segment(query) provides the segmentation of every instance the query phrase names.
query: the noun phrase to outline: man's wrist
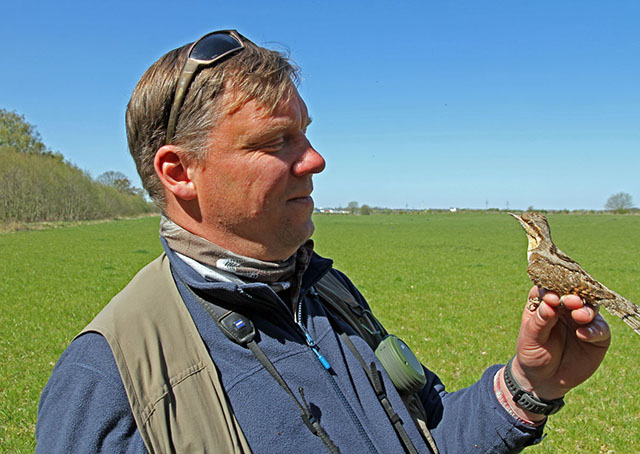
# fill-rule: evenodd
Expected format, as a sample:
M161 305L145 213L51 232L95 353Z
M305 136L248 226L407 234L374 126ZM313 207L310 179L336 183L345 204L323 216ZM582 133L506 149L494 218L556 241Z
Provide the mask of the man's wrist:
M548 416L554 414L560 410L564 405L563 395L552 399L545 399L536 394L533 389L522 385L513 372L512 368L515 358L512 358L503 370L503 381L510 394L513 401L517 406L530 413Z
M541 426L546 420L546 416L541 414L537 414L526 410L517 405L513 400L513 396L508 389L504 380L504 373L505 367L502 367L496 374L494 378L494 392L498 401L505 410L514 418L520 422L533 427Z

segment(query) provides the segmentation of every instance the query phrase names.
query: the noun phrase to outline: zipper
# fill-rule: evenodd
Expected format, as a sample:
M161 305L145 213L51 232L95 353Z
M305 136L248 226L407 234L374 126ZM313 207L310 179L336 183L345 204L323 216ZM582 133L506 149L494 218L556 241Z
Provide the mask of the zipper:
M295 313L297 321L296 326L303 332L307 344L316 355L325 370L333 389L349 415L357 429L361 437L368 446L371 453L377 453L375 446L365 430L361 422L342 391L339 387L333 375L329 371L331 367L329 363L320 352L318 347L315 343L303 324L302 309L302 303L307 292L300 294L297 306L297 310ZM314 298L318 298L318 294L312 286L309 291Z
M331 367L327 359L320 353L319 349L307 331L303 329L307 345L311 348L322 365L326 369L324 370L329 370Z
M350 417L360 436L368 447L370 453L378 453L373 442L366 432L361 422L342 391L339 387L334 377L330 372L331 367L328 361L320 352L319 348L302 323L302 303L308 291L313 297L318 298L318 294L312 286L309 289L302 292L298 299L296 311L294 310L293 319L285 314L292 314L285 302L274 292L279 304L285 311L280 318L284 319L289 323L293 323L293 325L302 335L308 347L313 351L324 370L335 393ZM238 288L239 292L252 299L254 299L250 294Z

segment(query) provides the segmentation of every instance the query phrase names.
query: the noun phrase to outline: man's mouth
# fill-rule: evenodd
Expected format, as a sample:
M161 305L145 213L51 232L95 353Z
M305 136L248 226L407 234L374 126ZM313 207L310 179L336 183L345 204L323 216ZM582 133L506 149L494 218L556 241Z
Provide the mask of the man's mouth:
M313 204L313 198L309 195L302 195L304 196L299 196L290 198L288 201L293 203L308 204Z

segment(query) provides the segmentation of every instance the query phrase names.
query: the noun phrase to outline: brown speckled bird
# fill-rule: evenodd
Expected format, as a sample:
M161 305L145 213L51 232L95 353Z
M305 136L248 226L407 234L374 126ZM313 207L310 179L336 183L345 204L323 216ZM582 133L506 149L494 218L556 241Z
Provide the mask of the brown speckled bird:
M546 217L540 213L528 212L520 215L509 213L518 220L523 227L528 237L528 273L534 284L542 288L553 291L560 295L574 294L580 296L586 303L594 306L601 305L607 309L610 313L619 317L637 333L640 334L640 307L600 283L595 279L576 262L556 247L551 238L550 230Z

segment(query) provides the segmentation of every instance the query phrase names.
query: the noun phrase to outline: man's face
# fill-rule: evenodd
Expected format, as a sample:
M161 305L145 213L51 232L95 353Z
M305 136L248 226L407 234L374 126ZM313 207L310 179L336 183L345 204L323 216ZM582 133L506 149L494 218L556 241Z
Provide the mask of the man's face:
M310 195L313 189L312 175L324 170L325 162L321 155L313 149L305 134L310 121L306 105L293 88L291 96L280 103L272 114L268 114L264 108L253 100L220 119L212 131L210 148L204 160L189 169L197 191L197 200L201 217L197 234L236 253L264 260L282 260L292 255L303 242L311 236L314 228L311 218L314 205Z

